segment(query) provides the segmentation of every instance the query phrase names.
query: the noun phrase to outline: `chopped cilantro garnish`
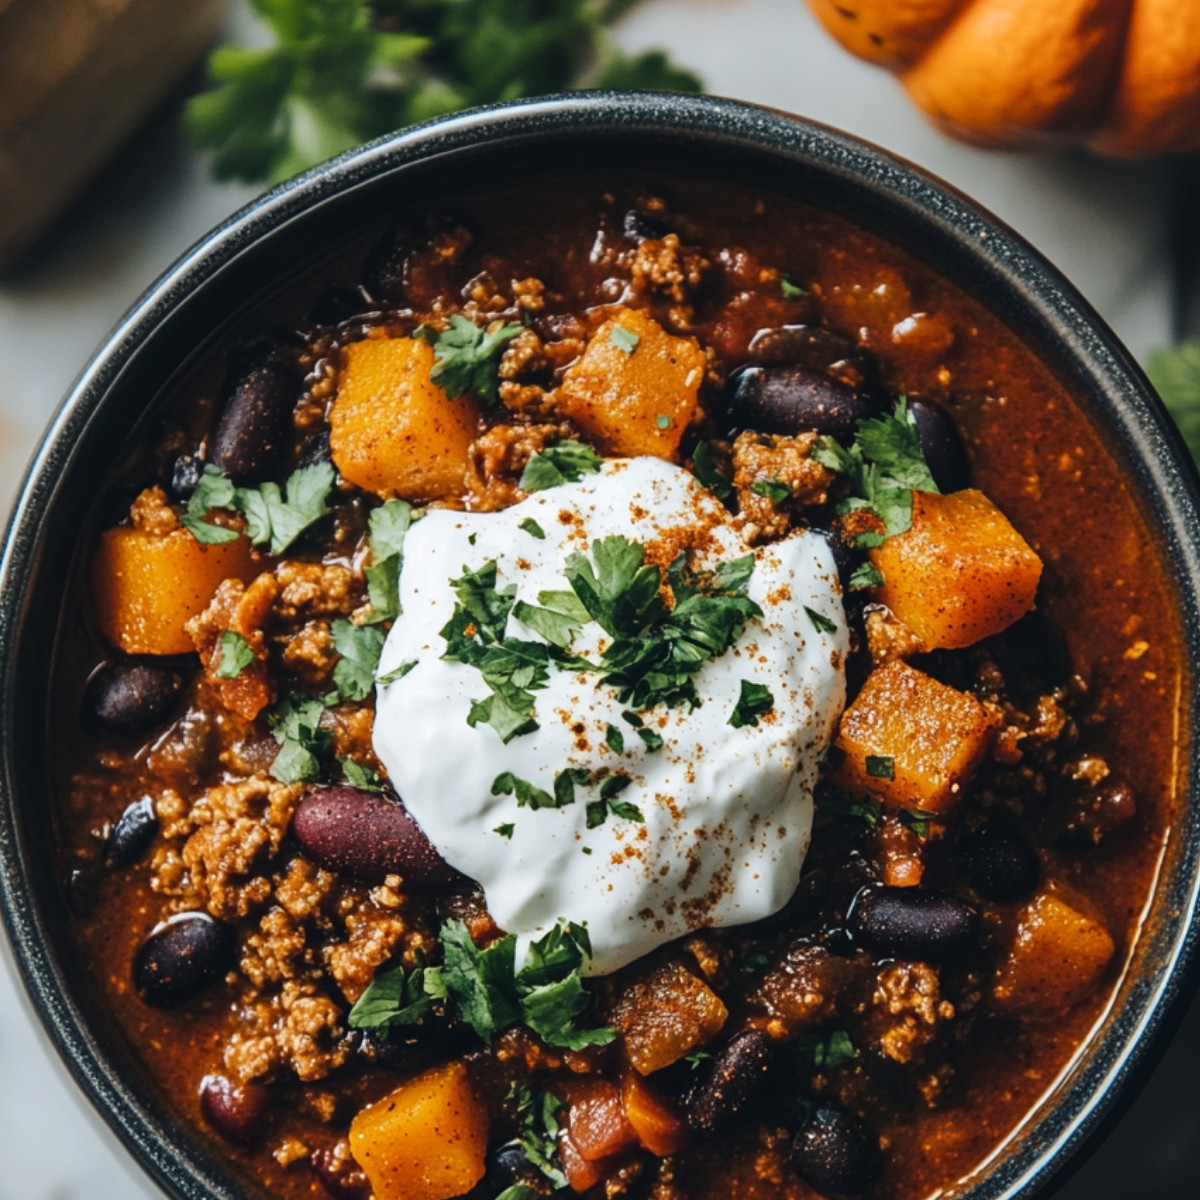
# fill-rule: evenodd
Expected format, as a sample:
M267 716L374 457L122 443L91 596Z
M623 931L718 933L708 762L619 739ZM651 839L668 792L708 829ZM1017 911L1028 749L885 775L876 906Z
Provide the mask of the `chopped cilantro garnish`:
M697 444L693 454L693 473L697 479L723 501L731 499L734 494L734 489L729 479L718 468L715 455L710 442L702 441Z
M627 774L610 775L601 782L599 798L588 802L586 809L586 824L588 829L593 829L604 823L609 813L618 818L644 823L644 815L638 807L630 802L616 799L633 781Z
M907 531L911 527L912 491L939 492L924 458L915 421L907 407L905 397L900 397L894 414L859 420L853 445L848 449L829 436L821 436L813 450L812 457L827 468L846 477L851 493L838 507L843 513L863 508L870 510L883 522L888 538Z
M380 969L366 990L352 1008L347 1019L350 1028L372 1030L385 1035L392 1027L417 1024L432 1011L433 1003L425 988L425 970L419 967L406 974L402 966L397 963Z
M588 619L586 611L580 621L575 606L564 612L553 599L548 606L540 607L517 601L511 613L515 618L560 648L567 649L583 624Z
M575 799L574 790L576 786L587 786L590 776L589 772L582 768L567 768L555 774L554 789L556 807L562 807L574 803Z
M793 494L790 486L775 478L755 480L750 487L751 493L768 498L776 506L790 499Z
M873 827L879 825L883 819L882 808L876 800L853 800L841 793L828 787L819 787L815 793L816 807L818 811L832 815L857 817Z
M578 441L568 439L544 448L530 458L519 481L519 486L528 494L570 482L579 482L585 475L599 472L603 460L588 446Z
M684 1061L687 1062L693 1071L697 1069L706 1062L710 1061L713 1057L712 1053L704 1050L697 1050L686 1055Z
M593 848L586 846L581 847L581 853L589 856L593 854Z
M270 772L279 782L292 783L314 779L320 772L323 758L333 743L331 731L320 729L320 722L326 706L321 699L299 695L292 695L279 703L268 717L272 732L280 748L270 767Z
M634 332L626 329L618 324L614 324L610 331L609 340L611 344L628 356L632 356L640 341L640 336Z
M375 792L382 790L382 779L376 771L348 757L339 757L338 761L341 765L347 781L352 785L363 790Z
M739 964L740 969L744 974L759 975L765 972L770 965L770 959L768 955L757 951L752 951L743 956Z
M735 728L758 725L760 717L774 708L774 699L769 687L743 679L740 683L740 692L738 700L727 724Z
M853 570L848 580L848 589L854 591L872 589L882 586L884 580L880 571L872 564L868 562L861 564Z
M334 468L328 463L317 463L294 471L281 490L278 484L269 481L262 484L256 489L237 488L236 505L245 516L247 534L254 545L268 544L272 554L281 554L311 525L327 512L327 500L335 480Z
M407 660L391 671L377 677L376 683L380 686L387 686L403 678L418 665L418 660Z
M805 289L795 284L785 273L780 276L780 288L782 296L786 299L796 299L804 297L807 293Z
M413 519L411 506L405 501L397 499L388 501L371 512L369 520L369 542L374 562L365 568L371 611L369 621L373 624L400 616L399 584L404 542Z
M841 1029L822 1034L810 1034L801 1036L796 1043L797 1052L816 1070L832 1070L849 1064L857 1058L858 1053L848 1033Z
M385 639L384 633L373 625L359 626L344 618L337 618L331 625L332 648L341 656L333 670L333 681L342 700L360 701L369 695L375 684L375 676Z
M545 530L541 527L537 521L530 517L520 522L519 528L538 540L545 540L546 536Z
M565 1106L563 1102L549 1092L535 1092L524 1084L514 1083L509 1090L508 1100L515 1102L519 1131L518 1140L527 1160L556 1189L567 1188L567 1180L559 1166L558 1141L560 1130L558 1118ZM521 1195L510 1200L529 1200Z
M493 795L515 795L519 807L528 807L534 809L562 807L556 797L527 781L516 776L511 772L503 772L496 777L490 790Z
M230 542L240 536L237 530L209 523L206 519L211 509L232 508L234 504L236 489L232 481L216 466L208 464L204 468L200 479L188 502L186 511L179 520L201 544L220 544Z
M644 547L621 536L595 540L590 557L579 552L568 557L565 575L587 612L614 638L603 654L604 682L616 689L619 701L641 710L659 705L696 707L700 702L692 677L706 661L720 657L738 640L747 621L762 614L760 609L744 592L754 566L754 555L722 564L712 573L691 572L682 554L666 572L676 605L669 609L660 594L664 574L657 565L646 563Z
M615 753L619 755L624 753L625 748L624 737L623 733L616 727L609 723L606 730L605 741L607 746Z
M816 630L821 633L835 633L838 627L835 622L830 619L823 614L806 605L803 609Z
M941 818L936 814L920 810L901 809L898 813L899 819L910 828L919 838L924 839L929 837L932 825L940 823Z
M489 332L461 314L454 314L449 319L449 327L437 335L433 348L437 362L430 374L430 380L445 391L448 398L453 400L466 393L473 393L488 407L498 400L497 363L506 343L523 331L520 324L507 324Z
M618 795L631 785L632 780L628 775L616 774L608 777L601 783L600 794L602 799L609 800Z
M895 780L895 768L894 759L890 756L868 754L865 758L865 766L866 774L872 778L887 780Z
M660 734L655 730L643 727L639 727L636 731L639 737L650 751L661 749L664 744L664 740Z
M476 545L478 536L477 532L473 532L468 535L468 543L472 546Z
M514 823L502 823L494 828L493 831L506 839L512 839L515 828Z
M248 665L254 661L255 655L246 639L234 630L227 630L221 634L217 646L218 652L213 665L213 673L217 678L229 680L237 678Z
M609 801L609 808L613 815L619 818L630 820L639 823L644 823L645 818L640 809L631 802L621 801Z

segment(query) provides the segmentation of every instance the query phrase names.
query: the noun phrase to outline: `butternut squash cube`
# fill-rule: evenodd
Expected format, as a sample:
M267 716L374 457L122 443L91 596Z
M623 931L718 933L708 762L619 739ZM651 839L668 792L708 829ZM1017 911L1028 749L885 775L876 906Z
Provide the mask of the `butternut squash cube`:
M485 1106L473 1094L464 1065L458 1060L433 1069L405 1083L379 1101L362 1110L352 1121L349 1137L352 1154L368 1178L376 1200L448 1200L466 1193L484 1176L489 1120Z
M975 488L944 495L913 492L912 528L870 551L870 560L884 578L876 597L919 639L921 651L961 648L1001 632L1033 608L1043 563L997 507Z
M666 1096L661 1095L635 1071L630 1071L622 1079L622 1100L626 1115L642 1146L653 1154L661 1157L676 1153L687 1143L688 1127L680 1108Z
M179 527L165 534L124 526L104 531L92 562L92 577L98 621L104 636L128 654L171 655L189 653L194 645L184 626L205 609L221 581L230 578L249 581L256 573L249 542L244 536L223 544L201 545L191 533Z
M671 336L655 320L639 310L624 309L597 329L580 360L567 371L557 394L558 409L578 425L590 442L606 455L632 457L644 454L676 461L682 435L699 414L698 393L706 368L706 357L693 339Z
M436 363L431 345L415 338L366 339L346 347L335 400L329 414L332 459L345 480L385 498L399 497L418 502L461 496L465 489L465 475L481 409L475 399L465 394L452 401L429 377Z
M1021 910L1013 943L1000 966L993 992L994 1003L1007 1012L1054 1016L1084 999L1095 987L1116 950L1112 937L1087 900L1063 885L1050 884Z
M885 807L914 809L935 814L949 812L986 750L997 718L975 698L943 684L899 661L894 661L872 672L853 702L843 713L835 745L841 756L832 780L852 794L877 797Z
M701 980L676 963L667 963L656 968L624 991L614 1007L610 1021L624 1036L625 1049L635 1070L644 1076L670 1065L716 1036L727 1019L727 1011L719 996Z
M580 1079L569 1083L566 1090L569 1102L567 1129L570 1140L583 1158L594 1163L637 1145L638 1136L625 1111L620 1090L614 1083L599 1079Z

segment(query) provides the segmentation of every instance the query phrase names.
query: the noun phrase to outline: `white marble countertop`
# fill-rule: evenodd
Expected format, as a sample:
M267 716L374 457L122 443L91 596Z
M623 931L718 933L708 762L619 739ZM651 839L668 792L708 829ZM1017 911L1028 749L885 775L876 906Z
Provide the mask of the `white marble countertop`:
M950 143L920 119L890 77L848 57L818 29L799 0L649 0L622 24L618 40L628 50L667 45L679 61L700 71L710 91L790 110L863 136L951 181L1014 226L1063 270L1139 357L1169 340L1168 179L1163 165L1112 165L1079 153L991 154ZM12 497L25 461L59 400L98 343L148 284L207 229L254 196L251 188L213 184L179 134L173 111L159 116L21 268L0 281L0 506ZM78 1095L24 1005L4 946L0 985L0 1200L129 1200L161 1196ZM1145 1093L1080 1174L1059 1193L1060 1200L1107 1199L1152 1195L1162 1200L1195 1196L1200 1154L1194 1132L1200 1122L1200 1087L1193 1074L1200 1043L1200 1012L1197 1008ZM233 27L245 33L249 19L239 11Z

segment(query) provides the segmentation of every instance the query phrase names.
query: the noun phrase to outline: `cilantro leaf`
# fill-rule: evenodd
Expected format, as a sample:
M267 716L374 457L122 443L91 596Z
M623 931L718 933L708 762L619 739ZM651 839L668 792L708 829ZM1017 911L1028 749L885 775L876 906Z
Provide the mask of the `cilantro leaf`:
M328 511L326 502L335 480L335 469L328 463L318 463L295 470L286 482L283 490L274 482L265 482L256 489L237 488L234 501L246 519L248 536L254 545L270 543L271 554L280 554L290 546L301 533Z
M606 730L605 741L607 746L615 753L619 755L624 753L625 747L624 736L621 730L609 723Z
M797 1051L816 1070L832 1070L849 1064L858 1057L858 1053L849 1034L844 1030L839 1029L823 1034L809 1034L801 1036L796 1042Z
M347 781L353 786L365 791L378 792L382 790L382 779L376 771L348 757L339 757L338 760L342 767Z
M476 665L482 654L481 647L502 642L507 622L515 601L516 585L497 588L497 563L492 559L474 572L464 566L464 575L449 582L458 602L455 614L439 633L448 642L444 659Z
M693 454L693 474L703 485L707 487L722 501L729 501L734 496L734 489L728 477L720 471L710 442L702 441L697 444Z
M376 682L378 686L387 686L403 678L418 665L418 660L407 660L391 671L377 677Z
M556 797L527 781L516 776L511 772L506 771L496 776L491 787L491 795L515 795L519 807L528 807L532 809L555 808L563 806Z
M236 489L232 481L218 467L208 463L204 468L201 477L188 502L186 511L180 518L180 523L191 532L198 542L205 545L227 543L241 536L237 530L209 523L206 518L211 509L233 509Z
M627 356L632 356L640 341L640 336L634 332L627 329L616 323L610 330L609 340L612 345L621 351Z
M664 744L664 740L661 735L657 731L643 727L639 727L636 731L639 737L650 751L661 749Z
M493 828L493 832L511 841L516 826L512 823L503 823Z
M568 439L546 447L531 457L524 470L519 481L520 488L529 494L569 482L579 482L585 475L599 472L603 461L590 447L576 440Z
M805 289L797 285L785 274L781 274L780 279L780 285L781 295L786 299L796 299L803 298L807 293Z
M591 616L612 636L635 633L665 609L659 597L662 575L659 567L644 562L644 546L618 535L595 540L591 548L591 557L577 552L569 556L566 563L566 576L576 596Z
M868 777L885 780L895 780L895 767L894 760L891 756L867 754L865 758L865 770Z
M371 625L358 626L343 618L338 618L331 624L332 646L341 657L333 669L333 681L342 700L352 701L363 700L374 688L376 674L385 639L383 632Z
M495 1200L539 1200L540 1194L527 1184L516 1183L507 1187L497 1196Z
M848 580L848 588L852 591L872 589L882 586L884 582L882 574L873 564L868 562L861 564L853 570Z
M614 816L640 823L644 823L645 817L639 808L631 802L625 801L609 801L609 808Z
M411 506L404 500L390 500L372 511L369 520L369 542L374 562L364 570L372 610L368 622L374 624L400 616L399 579L402 565L404 541L413 519Z
M575 802L575 786L585 786L589 783L590 775L586 769L580 768L567 768L555 774L554 788L555 806L560 808Z
M346 1020L350 1028L371 1030L386 1033L393 1026L417 1024L432 1011L433 1005L424 988L424 969L418 968L407 974L399 963L381 969L352 1008Z
M513 1083L507 1099L515 1101L519 1132L518 1139L528 1162L543 1175L556 1190L567 1187L567 1180L559 1165L558 1152L558 1139L560 1128L557 1118L565 1106L563 1102L549 1092L535 1092L525 1084Z
M831 634L836 632L838 627L835 622L823 614L805 605L804 610L817 632Z
M1148 357L1147 373L1180 430L1193 456L1200 462L1200 338L1190 338L1173 347L1155 351Z
M247 666L254 661L255 655L246 639L234 630L228 630L222 633L218 641L218 654L213 667L213 674L218 678L227 680L237 678Z
M531 536L539 540L545 540L546 536L545 530L539 525L537 521L531 517L521 521L518 527Z
M505 344L524 330L520 324L505 324L489 332L461 314L454 314L449 319L449 327L438 335L433 347L436 364L430 374L430 381L443 389L451 401L467 393L473 394L489 408L498 401L497 365Z
M778 505L785 502L791 498L792 491L790 486L775 478L756 480L752 483L750 489L752 493L770 499L773 505Z
M319 726L326 707L320 699L294 694L281 701L268 716L268 722L280 749L269 768L272 776L281 782L292 783L314 779L319 775L324 757L332 745L332 733Z
M579 1022L591 1007L592 999L581 978L585 957L590 957L591 947L585 928L559 920L554 929L531 943L526 964L517 975L515 980L523 1022L550 1045L577 1050L593 1045L608 1045L615 1037L614 1030L604 1027L589 1029L579 1027Z
M555 645L565 649L569 647L581 627L581 622L576 618L548 607L537 607L518 600L513 609L512 614L516 619L530 628Z
M770 689L764 685L742 679L740 683L740 691L739 698L727 724L735 728L758 725L759 717L774 709L774 699Z
M485 1043L491 1043L497 1033L517 1022L520 1016L514 982L515 936L506 935L481 951L475 945L464 923L459 920L449 920L443 925L439 935L444 957L441 977L448 998L460 1016Z
M855 817L865 821L870 827L875 827L882 823L883 817L881 806L874 800L855 801L832 788L821 786L815 793L816 808L820 812L833 815Z

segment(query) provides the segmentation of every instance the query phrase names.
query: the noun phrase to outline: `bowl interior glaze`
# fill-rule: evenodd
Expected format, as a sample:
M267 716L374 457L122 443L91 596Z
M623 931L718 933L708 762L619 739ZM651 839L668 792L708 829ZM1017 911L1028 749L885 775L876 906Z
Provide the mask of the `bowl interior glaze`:
M246 1195L246 1183L166 1108L102 1014L89 1003L88 983L73 960L65 888L53 856L48 763L49 678L59 622L81 620L65 600L73 548L109 464L142 420L238 319L263 307L293 279L313 273L368 228L381 224L400 207L429 204L483 177L491 187L532 175L641 165L751 184L832 210L906 249L982 302L1028 344L1079 403L1123 473L1166 562L1187 657L1180 709L1180 819L1164 848L1159 881L1128 970L1107 1016L1021 1128L984 1169L949 1194L990 1200L1038 1193L1102 1124L1162 1043L1188 987L1196 933L1200 807L1193 802L1196 753L1187 735L1198 715L1193 665L1200 649L1200 521L1195 470L1157 398L1120 344L1074 290L1021 239L959 194L908 165L835 131L754 107L710 98L620 93L581 93L469 113L394 136L338 158L259 199L197 245L142 297L85 370L56 417L22 487L4 549L0 603L0 890L7 927L29 994L60 1055L110 1126L170 1194L189 1200L233 1200Z

